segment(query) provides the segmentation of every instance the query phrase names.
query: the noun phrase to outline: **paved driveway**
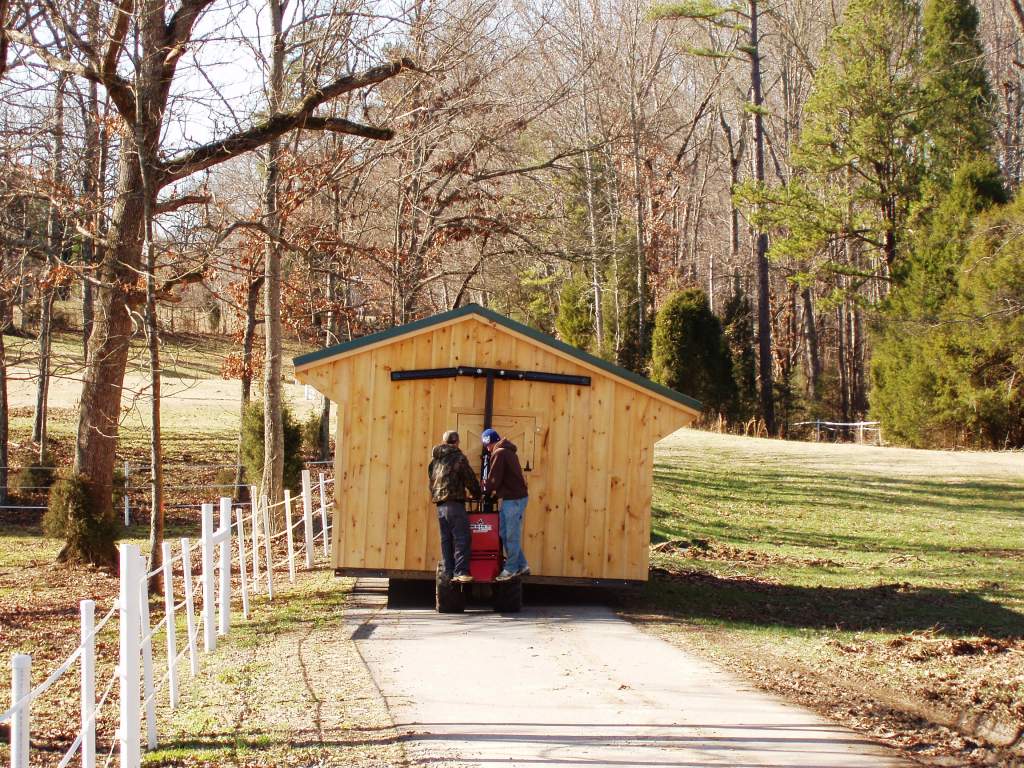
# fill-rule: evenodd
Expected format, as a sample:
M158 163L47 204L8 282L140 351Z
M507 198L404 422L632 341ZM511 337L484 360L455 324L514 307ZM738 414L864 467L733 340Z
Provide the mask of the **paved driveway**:
M436 766L800 766L848 768L908 765L880 746L809 711L753 689L737 677L643 632L600 605L530 605L519 615L500 615L484 609L460 615L439 615L422 603L405 609L383 608L382 583L361 582L353 628L361 653L385 697L413 765Z

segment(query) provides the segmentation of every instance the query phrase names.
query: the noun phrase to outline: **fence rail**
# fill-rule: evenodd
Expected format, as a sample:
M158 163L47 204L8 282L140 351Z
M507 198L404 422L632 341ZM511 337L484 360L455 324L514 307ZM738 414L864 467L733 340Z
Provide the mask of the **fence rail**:
M200 673L198 640L201 631L205 654L216 650L218 638L230 634L233 573L237 573L240 589L239 600L244 619L250 617L250 597L263 581L268 600L274 599L274 570L286 570L289 582L296 581L296 529L303 527L304 568L313 569L320 539L324 556L329 556L332 501L325 493L330 480L319 473L315 508L310 470L302 470L302 517L294 521L291 492L286 490L284 499L271 505L252 488L254 503L247 514L228 497L221 497L216 529L212 502L201 506L200 571L196 579L193 571L192 540L183 537L175 554L171 542L162 542L162 565L148 572L146 560L136 545L122 542L119 547L119 596L97 623L95 601L80 601L80 644L37 687L31 688L32 655L14 654L11 660L11 706L0 715L0 722L10 723L10 768L29 768L32 704L78 663L81 678L79 720L76 737L58 764L64 768L79 755L82 768L97 768L97 720L118 687L118 727L103 765L111 763L116 747L121 768L138 768L141 763L143 722L146 750L154 750L159 744L156 698L166 692L168 706L174 710L180 702L179 666L187 654L192 678ZM96 638L116 613L118 617L118 661L97 699ZM150 612L150 578L162 577L163 613L154 626ZM162 632L166 650L166 669L157 680L152 646ZM282 507L286 527L275 532L272 511ZM286 558L274 563L272 542L283 542ZM186 633L179 651L177 623L183 613ZM180 586L175 584L174 569L181 563ZM315 532L314 517L320 515L321 529ZM200 611L196 614L196 595L200 596Z

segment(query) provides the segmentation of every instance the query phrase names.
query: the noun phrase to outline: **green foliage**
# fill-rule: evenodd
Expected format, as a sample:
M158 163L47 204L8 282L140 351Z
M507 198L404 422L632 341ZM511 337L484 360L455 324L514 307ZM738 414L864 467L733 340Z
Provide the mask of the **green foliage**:
M949 360L954 384L947 395L951 400L950 409L971 439L979 445L994 448L1024 448L1024 276L1024 242L1020 236L1024 223L1024 197L1019 196L1013 203L993 210L978 219L975 236L960 274L959 295L951 304L949 335L943 341L944 358Z
M969 161L956 174L949 192L944 195L929 218L930 227L921 234L876 327L872 368L872 414L882 422L888 439L920 447L953 445L964 440L976 444L996 445L1013 431L1004 423L1017 406L1000 396L1007 372L1014 370L1012 356L1004 348L1006 329L997 330L998 321L985 315L1004 306L997 300L985 299L973 307L978 281L989 281L1007 245L981 230L972 247L971 238L979 214L1007 200L999 170L992 160ZM986 253L973 265L968 263L968 253ZM1013 221L1012 205L1001 214ZM993 366L993 357L1002 361Z
M21 496L30 495L50 488L56 476L55 459L49 452L45 451L41 461L35 451L30 459L31 464L20 469L10 480L10 489L15 493Z
M80 475L59 478L50 491L48 506L43 518L43 529L47 536L64 539L65 545L58 559L65 562L78 562L109 566L116 566L117 558L115 543L123 529L114 510L118 507L116 497L110 506L104 505L104 509L95 509L90 503L88 496L88 479ZM123 489L123 476L120 483Z
M640 310L637 286L637 265L635 248L629 243L623 246L622 253L613 256L610 260L606 272L606 280L602 297L605 344L602 354L617 364L640 374L646 373L649 352L639 337L638 324ZM652 322L648 314L648 328Z
M737 392L733 374L733 364L720 322L710 309L706 294L701 289L691 288L674 294L665 301L658 313L653 338L652 368L654 380L700 400L709 411L732 415L735 411Z
M589 284L584 275L578 273L565 281L559 295L559 307L555 325L559 339L582 349L588 349L593 339L594 331L592 315L592 295Z
M670 2L657 4L652 7L648 15L653 20L687 20L707 22L716 27L733 30L745 30L747 26L741 22L748 17L739 5L726 2L716 2L712 0L686 0L681 2Z
M301 442L303 450L310 455L319 454L321 431L321 411L312 411L301 425L302 440Z
M985 68L984 51L978 32L980 16L972 0L929 0L925 3L923 17L922 86L926 107L926 122L931 146L928 155L928 174L940 184L947 188L955 170L964 160L988 152L993 145L994 123L994 100Z
M515 279L500 292L494 295L492 306L498 311L518 321L549 334L553 333L558 300L558 273L548 264L539 264L530 266L517 275Z
M818 257L817 246L830 237L853 238L855 248L876 265L895 263L902 250L902 237L912 203L917 198L922 176L922 115L924 96L918 82L920 47L917 6L909 0L851 0L841 23L833 30L804 111L805 124L793 156L801 181L799 201L808 193L815 201L785 212L786 223L795 223L800 216L818 212L814 220L799 225L808 232L818 230L803 257Z
M756 365L755 336L753 322L753 311L748 297L742 288L736 275L733 292L724 309L722 316L723 335L731 356L732 374L736 392L736 402L733 416L738 419L747 420L757 413L759 403L756 381Z
M255 400L247 404L242 414L241 427L241 451L242 461L248 482L259 485L261 481L264 462L264 402ZM301 451L303 436L301 427L296 421L289 407L283 406L281 414L284 436L284 466L283 479L284 487L294 490L299 488L301 484L302 456Z

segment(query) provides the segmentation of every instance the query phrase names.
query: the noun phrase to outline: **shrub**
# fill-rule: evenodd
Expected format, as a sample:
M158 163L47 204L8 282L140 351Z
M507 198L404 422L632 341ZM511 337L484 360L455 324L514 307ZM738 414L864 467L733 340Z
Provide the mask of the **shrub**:
M32 458L33 463L20 469L11 479L9 483L11 491L20 496L30 495L50 488L56 476L55 458L45 450L41 461L36 454Z
M706 294L702 290L694 288L678 292L669 297L658 312L653 338L653 374L656 381L700 400L706 408L705 414L708 418L715 412L730 416L734 413L737 395L731 356L719 320L710 310Z
M241 449L242 461L248 482L259 485L261 481L264 462L264 414L262 401L253 400L248 404L242 414L241 429ZM301 485L302 458L301 451L303 437L302 428L296 421L290 409L285 405L282 409L282 420L284 436L284 465L283 482L285 488L296 489Z
M116 541L122 528L115 511L119 506L118 500L123 493L123 476L119 485L115 477L115 490L112 504L103 509L93 509L88 496L88 478L80 475L59 478L51 488L48 507L43 519L44 530L47 535L65 540L65 546L58 557L61 562L81 562L116 567L117 561Z
M320 452L321 424L321 412L314 410L302 424L302 442L303 450L308 454L319 456Z

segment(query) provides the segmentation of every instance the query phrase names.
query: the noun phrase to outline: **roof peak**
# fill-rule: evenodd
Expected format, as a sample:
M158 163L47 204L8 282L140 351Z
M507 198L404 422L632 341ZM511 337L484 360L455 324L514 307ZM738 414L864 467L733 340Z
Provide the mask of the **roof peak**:
M434 326L464 317L476 315L526 337L537 343L569 356L584 364L680 404L692 410L701 410L703 405L699 401L620 366L555 338L537 329L519 322L494 310L476 303L469 303L460 307L359 337L355 339L295 357L293 363L297 369L385 341L425 330Z

